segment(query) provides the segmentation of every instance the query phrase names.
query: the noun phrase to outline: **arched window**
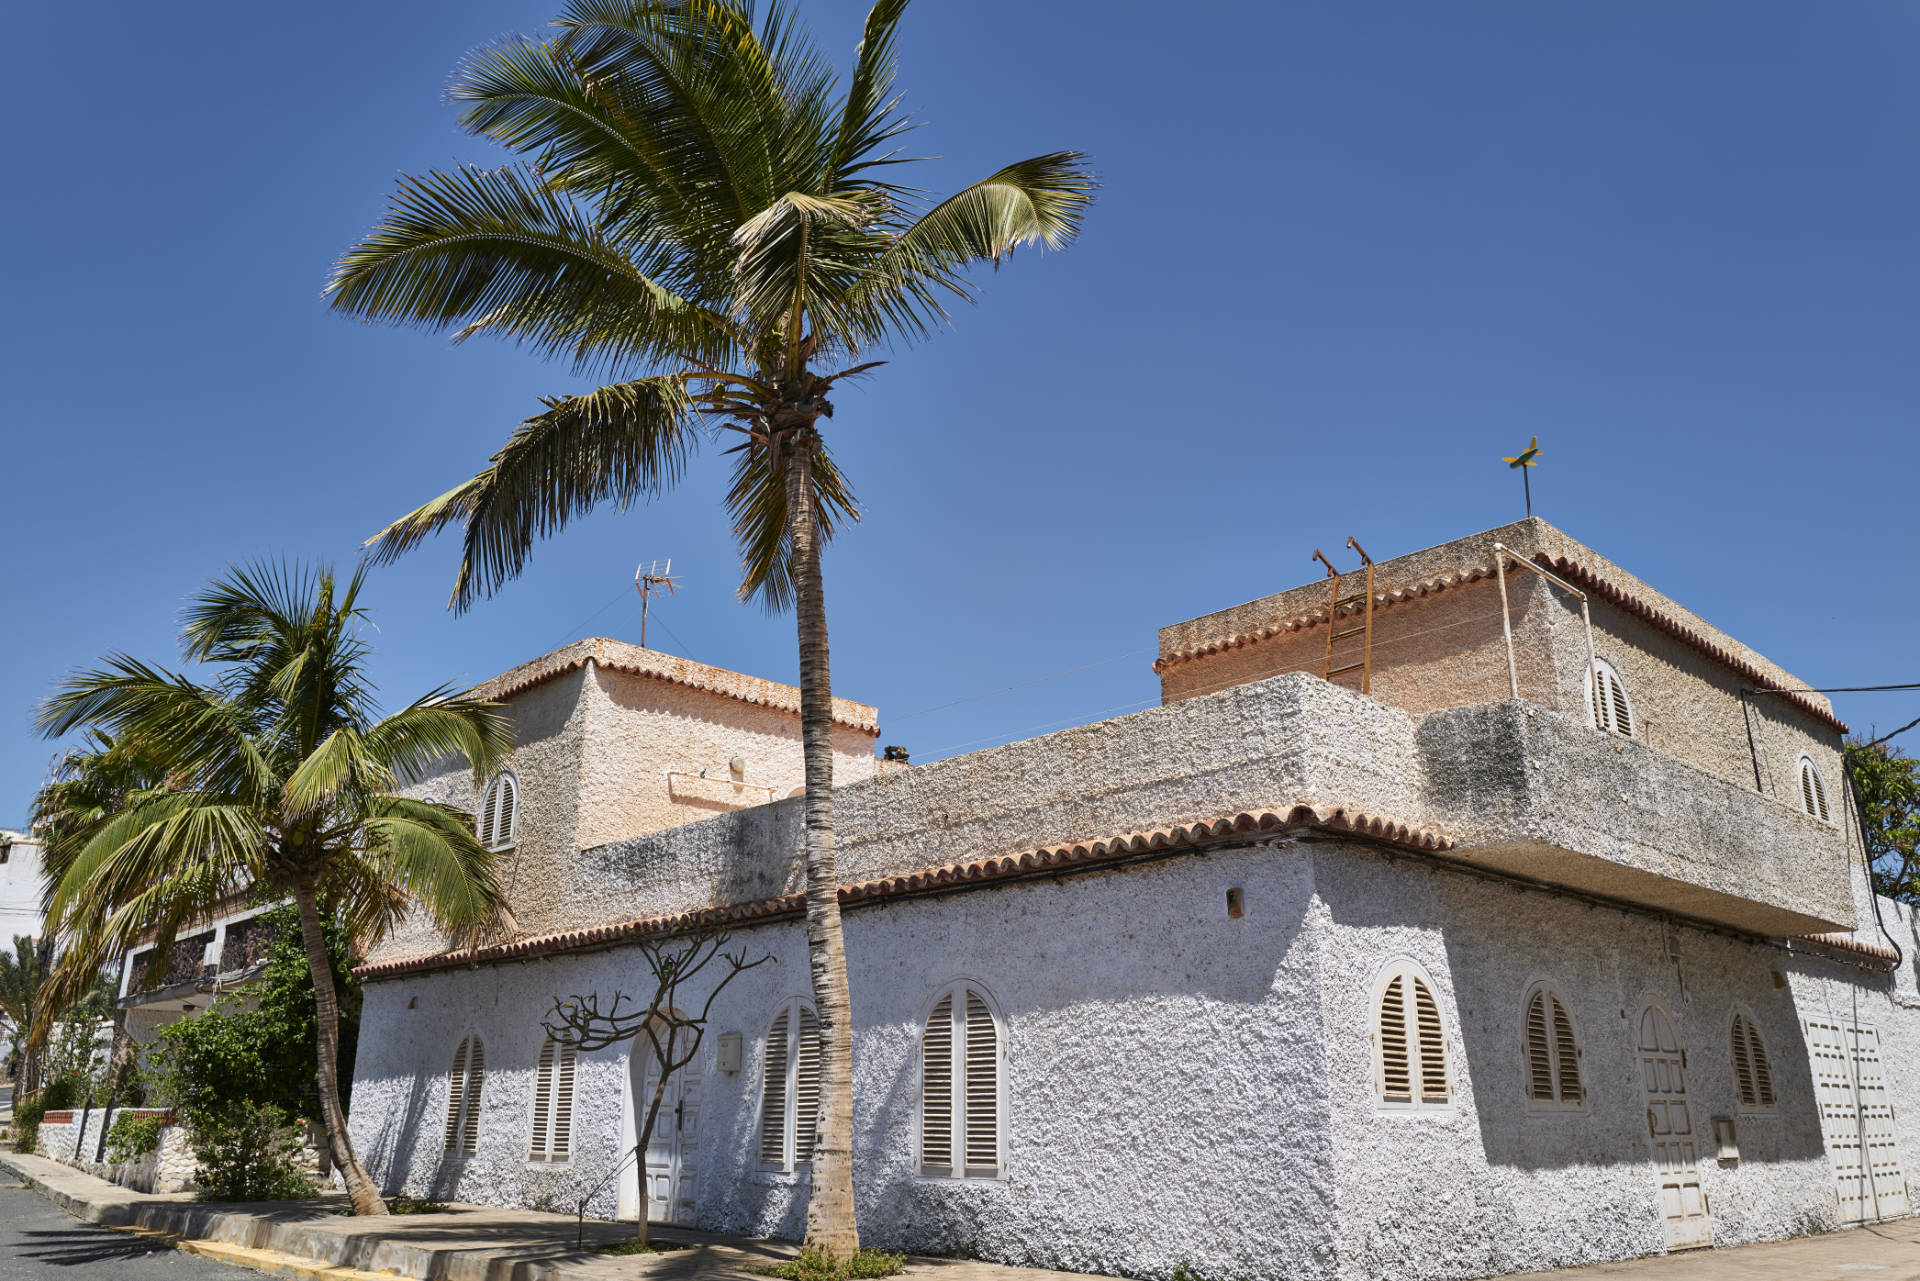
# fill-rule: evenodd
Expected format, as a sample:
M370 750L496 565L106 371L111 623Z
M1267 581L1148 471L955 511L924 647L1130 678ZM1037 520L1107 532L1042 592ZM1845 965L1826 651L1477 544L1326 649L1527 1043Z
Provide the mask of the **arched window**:
M1450 1103L1445 1033L1433 989L1423 970L1409 960L1389 964L1375 987L1375 1078L1377 1095L1384 1108L1417 1110L1444 1107Z
M1578 1047L1570 1014L1559 992L1544 983L1532 989L1525 1006L1525 1058L1527 1107L1531 1111L1584 1111L1586 1097L1580 1076Z
M515 842L518 806L518 791L517 780L511 772L504 771L494 777L486 790L478 817L477 838L480 844L490 850L500 851L512 848Z
M924 1175L959 1177L997 1177L1003 1170L1002 1095L1004 1036L985 993L964 982L941 991L925 1025L922 1044L921 1168Z
M1798 759L1798 778L1804 812L1823 821L1830 821L1830 813L1822 776L1808 754L1802 754Z
M448 1098L445 1132L445 1152L470 1157L477 1152L478 1129L485 1072L484 1050L480 1036L474 1035L461 1040L456 1050L448 1076Z
M536 1066L529 1160L545 1162L566 1162L570 1154L577 1049L574 1045L558 1041L549 1035L543 1039Z
M820 1098L820 1038L817 1018L811 1006L796 998L782 1007L770 1025L763 1063L763 1084L760 1132L760 1160L763 1165L788 1170L810 1161L816 1133Z
M1604 660L1595 658L1590 675L1587 692L1591 720L1596 728L1627 737L1635 737L1637 722L1623 683L1614 668Z
M1735 1013L1731 1027L1731 1046L1738 1100L1742 1108L1752 1110L1766 1110L1775 1107L1775 1095L1771 1080L1770 1064L1757 1026L1752 1019L1743 1014Z

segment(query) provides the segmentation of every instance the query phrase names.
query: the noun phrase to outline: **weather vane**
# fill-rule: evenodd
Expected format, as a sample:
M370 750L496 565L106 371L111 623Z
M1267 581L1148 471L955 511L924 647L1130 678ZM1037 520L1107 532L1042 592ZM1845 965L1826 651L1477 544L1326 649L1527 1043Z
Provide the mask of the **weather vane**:
M1542 451L1538 448L1538 438L1536 434L1531 438L1529 446L1516 457L1503 457L1502 461L1506 462L1510 468L1520 470L1523 477L1523 487L1526 498L1526 515L1531 518L1530 482L1527 469L1537 465L1537 460Z

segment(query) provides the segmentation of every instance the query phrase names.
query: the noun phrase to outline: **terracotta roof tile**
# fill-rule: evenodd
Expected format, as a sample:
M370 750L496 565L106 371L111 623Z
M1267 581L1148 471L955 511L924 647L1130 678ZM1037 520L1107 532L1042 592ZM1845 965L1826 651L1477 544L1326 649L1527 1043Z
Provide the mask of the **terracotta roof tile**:
M1744 658L1717 645L1686 624L1663 613L1581 563L1562 556L1550 556L1542 551L1534 557L1536 562L1732 670L1760 690L1783 691L1790 689ZM1813 700L1795 693L1782 693L1787 700L1816 719L1845 735L1850 728L1829 710Z
M929 868L840 887L839 900L847 906L931 891L997 882L1071 867L1121 861L1159 851L1177 851L1236 837L1305 828L1335 831L1424 852L1443 852L1454 847L1451 839L1379 816L1343 808L1300 804L1289 809L1239 813L1230 817L1115 836L1092 842L1043 847L1018 854ZM504 961L615 944L624 939L667 933L690 925L744 922L803 914L804 894L791 894L671 915L627 921L531 937L500 944L363 965L353 972L363 980Z
M1543 552L1535 554L1534 561L1728 668L1758 688L1782 692L1784 697L1809 715L1845 735L1850 727L1817 702L1796 694L1744 658L1716 644L1690 626L1663 613L1580 562ZM1188 662L1327 623L1330 611L1322 608L1287 621L1162 656L1151 665L1157 673ZM1457 585L1494 577L1492 566L1481 566L1436 576L1404 588L1375 594L1376 609L1431 595ZM1339 611L1341 617L1358 611L1358 604Z
M1895 949L1860 940L1848 933L1841 932L1800 936L1790 941L1796 944L1811 944L1818 948L1845 952L1893 963L1898 961L1900 955Z
M505 699L592 663L605 669L649 678L797 714L799 709L799 691L796 687L603 638L589 638L525 663L472 689L473 696L494 700ZM836 723L876 737L880 731L876 708L835 696L833 718Z

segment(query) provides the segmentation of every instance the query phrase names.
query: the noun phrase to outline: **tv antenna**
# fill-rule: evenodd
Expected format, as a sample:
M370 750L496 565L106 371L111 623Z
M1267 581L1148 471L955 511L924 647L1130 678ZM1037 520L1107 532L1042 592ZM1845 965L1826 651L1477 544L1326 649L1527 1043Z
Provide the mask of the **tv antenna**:
M635 584L642 603L642 615L640 635L641 648L646 648L646 631L649 600L652 595L661 591L673 595L680 581L671 575L671 558L644 563L636 569Z

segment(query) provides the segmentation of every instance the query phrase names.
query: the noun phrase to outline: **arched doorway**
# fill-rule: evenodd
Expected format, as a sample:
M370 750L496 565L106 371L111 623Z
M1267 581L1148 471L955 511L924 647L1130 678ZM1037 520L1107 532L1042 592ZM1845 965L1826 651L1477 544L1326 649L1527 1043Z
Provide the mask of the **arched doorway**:
M701 1084L699 1055L668 1078L645 1157L649 1221L690 1225L697 1221L698 1145ZM629 1058L629 1095L622 1151L632 1152L659 1080L658 1062L647 1034L636 1035ZM619 1180L618 1217L630 1220L638 1218L638 1188L630 1173Z
M1712 1224L1709 1208L1700 1182L1697 1149L1687 1094L1684 1051L1665 1011L1655 1004L1644 1011L1640 1027L1639 1053L1647 1099L1647 1115L1668 1247L1673 1251L1712 1245Z

